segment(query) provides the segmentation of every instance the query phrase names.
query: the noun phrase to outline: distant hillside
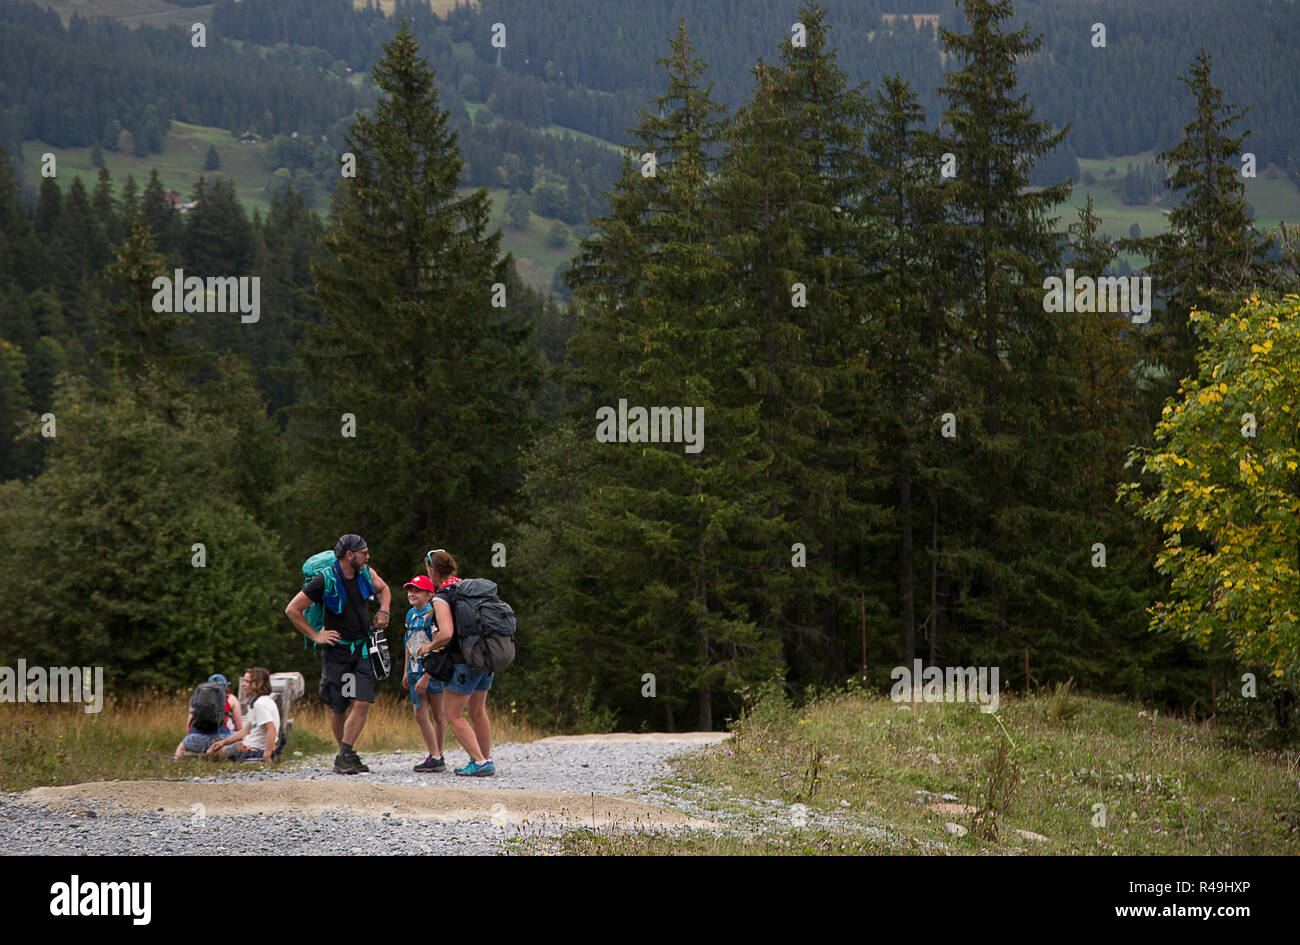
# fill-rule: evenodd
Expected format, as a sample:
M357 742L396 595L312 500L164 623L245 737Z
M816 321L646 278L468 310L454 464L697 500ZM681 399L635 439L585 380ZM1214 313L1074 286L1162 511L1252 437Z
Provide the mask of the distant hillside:
M194 5L156 0L41 0L68 23L73 15L111 17L115 25L68 30L43 24L15 0L0 0L0 144L12 152L53 150L64 167L89 173L91 150L97 139L112 172L145 177L154 165L174 189L186 193L200 172L208 144L215 146L247 209L266 207L271 191L292 184L318 212L326 211L352 110L374 99L367 72L395 24L387 14L409 16L437 78L466 162L464 184L524 195L538 220L561 221L575 234L607 208L600 194L616 180L625 130L663 85L655 63L676 20L684 17L719 99L736 103L749 94L753 61L773 57L791 18L789 0L752 0L738 7L715 0L552 0L545 4L387 0L378 7L359 0L226 0ZM1300 5L1253 0L1230 10L1203 0L1145 0L1137 6L1101 0L1082 8L1057 0L1020 0L1016 16L1043 35L1043 50L1020 65L1021 88L1041 116L1072 127L1067 143L1035 169L1035 185L1075 177L1074 206L1092 194L1105 231L1113 236L1159 233L1165 226L1163 194L1137 200L1127 173L1131 163L1141 170L1180 135L1192 105L1177 79L1202 41L1215 56L1215 79L1231 102L1251 109L1245 121L1261 175L1246 186L1260 229L1300 217L1300 72L1276 68L1300 42ZM962 29L958 9L926 0L825 0L842 64L853 78L878 86L882 75L897 72L911 81L937 123L943 67L931 23L915 27L892 15L938 13L943 28ZM210 25L205 72L196 72L183 28L198 20ZM551 251L532 246L533 283L551 285ZM1091 44L1093 22L1108 26L1105 48ZM491 26L507 24L504 49L491 45ZM258 145L237 145L230 132L254 131ZM27 153L20 176L31 187L36 170ZM1114 67L1138 50L1142 69ZM1074 221L1072 210L1061 208L1060 229Z
M171 24L187 25L210 18L212 6L211 2L190 3L161 0L36 0L39 4L56 12L66 24L74 13L84 18L95 17L107 17L129 27L146 26L165 26Z
M175 123L160 154L137 158L125 152L105 156L104 165L119 184L132 174L141 188L155 167L163 186L188 198L199 177L230 180L235 184L240 202L250 215L257 209L265 216L270 211L272 188L283 188L284 179L276 177L270 164L271 149L266 142L242 144L220 129ZM553 287L554 275L577 249L571 229L563 243L551 243L551 230L563 221L531 212L528 224L521 228L506 223L504 207L509 191L500 187L488 190L494 207L489 225L503 230L502 251L514 253L521 278L544 293ZM88 148L64 149L52 148L40 142L29 142L21 169L21 182L25 190L33 195L40 186L40 155L47 152L55 154L58 171L56 180L65 191L77 177L90 190L98 173ZM216 147L221 163L218 171L203 170L208 146ZM328 211L328 199L318 196L314 208L323 215Z

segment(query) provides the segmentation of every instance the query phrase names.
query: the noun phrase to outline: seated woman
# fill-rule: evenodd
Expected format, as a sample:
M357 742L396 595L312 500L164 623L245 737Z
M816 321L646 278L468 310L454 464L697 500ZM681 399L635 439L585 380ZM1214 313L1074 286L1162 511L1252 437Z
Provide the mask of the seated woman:
M246 670L242 681L245 689L252 697L248 716L239 731L212 743L207 752L212 759L224 757L237 761L266 760L277 761L279 756L278 743L281 726L279 709L271 695L272 690L269 672L265 668L254 667Z
M218 725L204 725L201 720L196 720L196 709L195 700L199 698L199 691L192 698L186 724L187 734L174 751L173 759L177 760L188 755L200 755L205 753L213 742L230 734L242 726L242 711L238 699L228 691L228 680L220 673L212 675L200 689L219 686L221 690L220 696L225 705Z

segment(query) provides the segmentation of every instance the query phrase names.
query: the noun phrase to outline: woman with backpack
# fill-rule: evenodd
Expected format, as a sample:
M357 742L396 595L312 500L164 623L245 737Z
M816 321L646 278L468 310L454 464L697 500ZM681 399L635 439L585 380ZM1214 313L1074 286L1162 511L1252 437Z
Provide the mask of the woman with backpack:
M426 554L426 570L436 589L433 600L434 614L437 630L431 642L416 650L420 657L447 647L453 664L453 675L444 688L444 713L459 743L470 755L470 765L455 770L455 774L465 776L494 776L495 770L490 756L491 730L486 708L487 695L492 685L494 673L478 673L469 668L461 651L454 615L453 594L447 589L460 581L455 560L446 550L438 549ZM470 715L469 722L462 716L467 707Z
M179 760L188 754L197 755L205 753L213 742L229 735L242 727L242 711L238 699L228 691L228 680L220 673L210 676L206 683L199 684L191 698L189 714L187 718L187 734L173 754L173 760Z

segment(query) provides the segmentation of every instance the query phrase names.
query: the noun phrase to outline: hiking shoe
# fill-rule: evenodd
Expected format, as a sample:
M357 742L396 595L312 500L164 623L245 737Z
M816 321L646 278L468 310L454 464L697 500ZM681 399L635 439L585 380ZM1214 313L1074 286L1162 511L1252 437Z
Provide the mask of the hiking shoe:
M480 764L471 760L470 764L462 768L454 770L456 775L480 777L487 776L493 776L495 772L493 763L490 761Z
M445 768L445 762L440 758L435 758L429 754L424 761L414 766L413 770L420 773L435 772Z
M370 771L369 767L363 763L355 751L354 749L348 753L349 759L355 767L359 773L366 773Z
M361 773L363 769L355 755L349 756L341 752L336 757L334 761L334 773L349 775Z

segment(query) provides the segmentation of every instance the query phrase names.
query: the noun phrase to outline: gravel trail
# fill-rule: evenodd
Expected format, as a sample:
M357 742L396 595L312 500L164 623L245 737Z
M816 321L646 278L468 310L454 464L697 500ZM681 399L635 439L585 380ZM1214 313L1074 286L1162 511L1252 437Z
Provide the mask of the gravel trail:
M421 775L410 770L424 755L414 753L362 754L370 773L351 776L333 774L331 757L296 758L270 769L257 765L215 767L200 758L176 763L177 777L164 782L113 782L0 795L0 849L11 855L69 854L231 855L269 852L316 855L380 854L453 855L503 853L523 846L550 851L563 830L584 823L657 823L675 830L689 818L658 807L664 798L654 790L655 781L673 773L666 760L725 737L720 733L688 733L681 735L563 737L494 746L495 778L456 777L450 769L468 761L463 752L448 752L448 771ZM217 785L228 785L229 792L213 791Z

